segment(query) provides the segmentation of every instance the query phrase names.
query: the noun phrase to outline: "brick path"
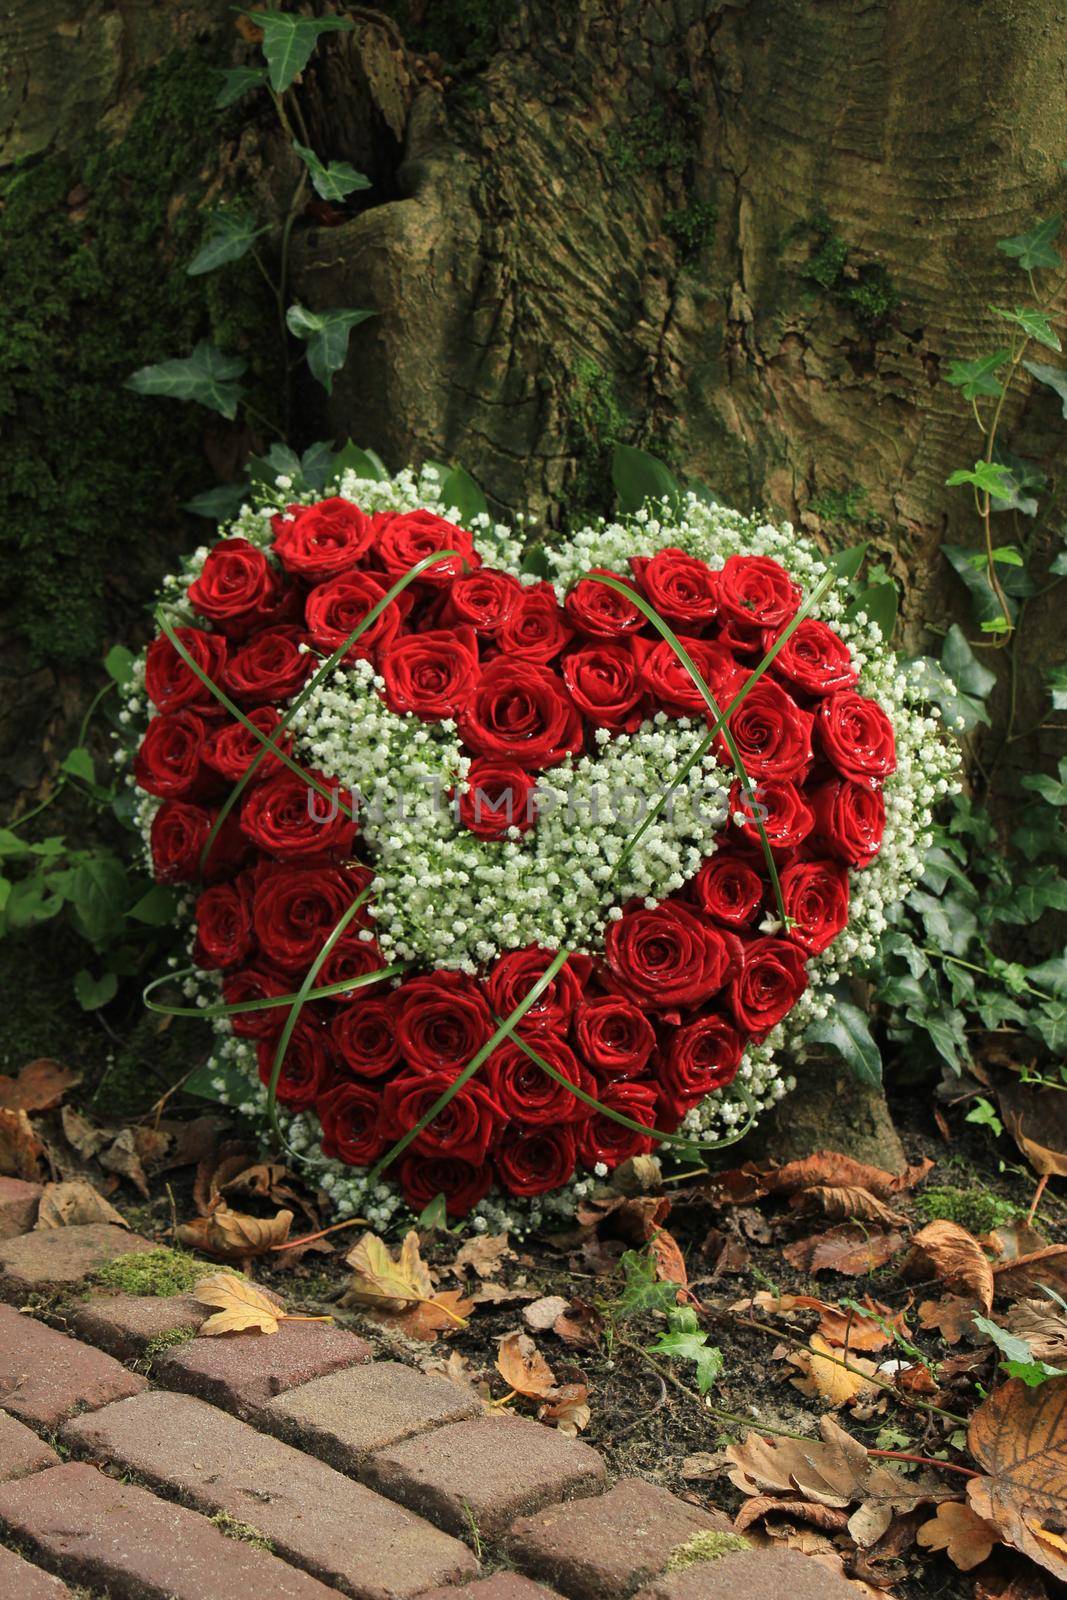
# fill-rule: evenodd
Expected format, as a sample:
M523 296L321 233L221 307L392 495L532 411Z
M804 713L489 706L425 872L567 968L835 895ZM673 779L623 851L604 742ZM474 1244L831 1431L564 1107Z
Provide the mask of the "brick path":
M356 1335L326 1323L283 1323L277 1334L187 1340L153 1355L148 1379L144 1353L174 1329L190 1334L207 1313L187 1297L85 1296L82 1279L116 1253L153 1247L110 1225L31 1232L35 1208L24 1184L0 1181L0 1357L0 1600L59 1600L73 1591L120 1600L322 1600L339 1594L366 1600L770 1600L849 1600L857 1591L814 1561L788 1550L747 1549L720 1511L705 1511L637 1478L612 1483L600 1453L526 1418L486 1415L477 1399L448 1381L381 1359ZM63 1334L33 1315L42 1305L73 1332ZM698 1563L680 1567L678 1550L693 1554L694 1540L703 1553Z

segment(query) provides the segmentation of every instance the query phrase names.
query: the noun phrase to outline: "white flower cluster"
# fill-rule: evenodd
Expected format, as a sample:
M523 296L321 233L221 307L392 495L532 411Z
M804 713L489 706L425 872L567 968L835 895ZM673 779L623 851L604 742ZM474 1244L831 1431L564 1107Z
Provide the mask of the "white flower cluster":
M725 797L733 777L709 756L695 767L671 811L655 819L616 883L614 868L636 818L622 805L597 806L597 793L657 796L694 748L704 729L661 715L631 735L604 736L598 756L569 760L538 780L545 801L534 830L486 846L459 825L447 800L468 770L452 723L428 725L388 711L369 665L357 663L317 687L294 721L298 752L360 794L362 834L375 861L376 934L390 958L473 970L503 950L530 945L596 948L605 920L634 893L655 900L682 887L727 825ZM758 1109L776 1102L794 1083L782 1073L781 1058L801 1060L805 1027L828 1012L827 984L875 956L878 938L924 867L935 803L952 789L959 757L934 708L927 708L919 678L903 670L875 624L862 614L846 619L847 599L833 588L813 610L848 643L861 693L880 702L895 726L897 766L884 788L887 817L882 849L870 867L850 874L850 924L827 951L807 964L811 987L762 1044L748 1046L734 1085L690 1112L680 1130L697 1140L737 1133L750 1114L739 1085ZM630 558L676 547L718 569L732 553L776 558L809 593L828 570L818 549L787 525L772 525L688 496L680 513L645 509L629 520L586 527L546 555L559 596L592 567L626 573ZM396 1189L383 1181L369 1192L364 1173L323 1157L314 1115L282 1116L288 1138L342 1216L359 1213L380 1230L404 1205ZM553 1194L522 1202L491 1194L473 1213L474 1229L525 1231L569 1214L598 1181L588 1174ZM344 476L339 492L368 511L426 509L460 520L443 502L434 468L381 481ZM255 1050L221 1019L212 1064L218 1094L255 1120L265 1120L265 1092L258 1080ZM522 569L524 543L484 515L470 523L482 559L532 583ZM227 532L268 547L276 506L244 509ZM181 621L183 593L208 554L200 549L164 594ZM123 722L142 728L147 711L142 674L135 676ZM218 997L218 976L201 972L185 988L204 1005ZM139 795L138 817L146 837L157 803Z

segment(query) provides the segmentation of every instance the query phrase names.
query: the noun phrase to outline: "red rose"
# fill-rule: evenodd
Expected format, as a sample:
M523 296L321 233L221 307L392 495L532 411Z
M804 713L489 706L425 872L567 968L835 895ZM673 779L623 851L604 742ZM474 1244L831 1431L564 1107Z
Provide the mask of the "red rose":
M777 633L792 619L799 607L802 594L783 567L770 558L733 555L727 559L717 579L717 594L721 617L729 622L743 635L751 634L753 630L773 629Z
M642 691L633 654L625 645L599 643L570 653L562 662L562 675L574 704L595 725L618 731L633 732L641 724L642 714L639 708Z
M260 742L242 723L231 721L215 731L208 738L202 754L206 763L230 782L237 782L264 748ZM269 737L281 723L281 714L273 707L263 706L248 713L248 721ZM278 772L283 766L278 756L271 752L264 754L257 767L253 782L260 782ZM287 731L276 743L277 748L289 756L292 752L294 737Z
M145 687L149 700L162 712L173 712L185 707L212 708L218 703L208 688L184 661L166 636L160 635L148 646L145 663ZM222 677L227 655L227 644L223 635L206 633L193 628L179 627L174 632L188 653L206 675L218 684Z
M396 996L392 993L384 993L377 986L363 990L340 1010L330 1025L333 1043L343 1065L357 1077L372 1079L381 1077L399 1063L400 1053L396 1037Z
M278 868L259 877L254 894L253 919L257 938L266 958L289 972L306 969L320 952L325 941L359 890L358 876L329 868L309 869L305 866Z
M876 856L881 846L886 818L884 797L880 789L845 779L835 779L816 788L810 795L815 821L815 834L839 859L856 868L867 867Z
M227 1005L235 1005L293 993L292 981L284 975L259 969L251 968L225 975L222 984L223 997ZM256 1011L236 1014L230 1019L233 1032L240 1037L259 1038L277 1035L284 1023L288 1007L278 1006Z
M241 808L240 825L243 831L262 851L279 860L325 857L350 855L357 827L341 807L353 810L352 794L318 773L309 772L330 790L329 798L286 767L275 776L249 790Z
M785 910L792 923L786 936L812 955L819 954L828 947L847 924L849 905L848 875L844 865L827 860L793 862L781 875L780 886Z
M710 709L704 696L670 644L665 640L652 641L639 637L633 641L633 653L638 665L641 684L657 708L675 716L698 716L710 719ZM679 641L709 688L720 711L724 710L748 676L737 664L730 650L719 642L679 636Z
M286 571L312 582L331 578L348 569L369 549L374 537L374 524L357 506L340 497L331 497L311 506L290 506L284 515L272 518L275 552Z
M809 618L801 622L776 656L770 670L803 692L815 696L822 696L837 690L853 686L858 680L848 647L842 638L823 622ZM762 642L765 654L773 645L778 635L774 630L766 630Z
M429 555L448 550L456 551L457 555L434 564L424 571L416 582L421 585L445 588L466 569L481 567L481 559L474 547L472 534L425 509L405 513L383 514L376 518L377 540L377 556L388 577L390 586L406 574L412 566Z
M647 620L639 608L613 587L596 579L594 573L609 577L632 590L634 585L618 574L600 568L591 570L591 575L580 580L567 595L565 605L567 615L573 625L583 633L605 639L635 632L644 626Z
M415 1213L420 1213L440 1195L445 1195L447 1213L451 1216L465 1216L488 1193L492 1183L492 1167L488 1164L476 1165L460 1160L443 1157L427 1159L422 1156L408 1156L400 1161L399 1182L407 1204Z
M586 1063L599 1073L611 1077L636 1077L645 1069L656 1043L655 1032L644 1013L633 1003L620 996L608 995L581 1002L575 1015L575 1038L577 1047Z
M650 1153L656 1142L649 1136L627 1128L601 1112L595 1112L578 1130L578 1153L580 1161L589 1168L601 1163L613 1168L637 1155ZM655 1088L647 1083L625 1079L617 1079L602 1087L597 1097L604 1105L650 1128L655 1127L657 1097Z
M487 637L494 637L519 606L526 591L512 574L483 566L477 571L457 576L448 589L440 620L441 626L468 625Z
M167 715L156 716L150 721L133 763L134 776L141 789L160 798L196 798L212 787L216 780L203 766L202 757L205 753L205 723L196 712L186 710Z
M736 853L721 849L703 863L693 880L693 890L696 901L709 916L730 928L743 928L754 920L763 898L764 881L752 865Z
M175 800L163 802L151 824L150 845L155 877L161 883L192 883L200 876L200 858L217 813L189 803ZM231 815L216 837L205 867L204 878L209 882L225 875L240 863L247 847Z
M312 589L307 596L305 614L309 634L312 641L325 655L331 655L338 649L378 602L384 598L386 591L372 575L359 571L349 571ZM363 659L372 660L376 652L390 645L397 636L405 607L400 603L409 598L406 594L386 606L350 647L342 659L347 663Z
M505 1040L492 1054L486 1068L487 1078L493 1097L505 1117L524 1126L543 1127L581 1121L591 1114L587 1105L562 1084L553 1079L512 1040ZM532 1042L532 1048L567 1079L587 1092L593 1092L594 1086L568 1046L553 1034L546 1034Z
M532 797L536 792L535 782L514 762L479 759L471 762L458 807L460 822L475 836L486 839L503 838L511 826L522 832L526 831L536 822L536 809Z
M576 1158L575 1132L571 1126L526 1130L512 1124L505 1132L493 1155L502 1186L511 1194L530 1196L548 1192L565 1184L574 1173Z
M760 834L755 818L759 816L771 848L778 851L792 850L809 835L814 824L814 817L802 794L792 782L763 779L752 785L753 803L743 791L739 781L734 783L730 792L729 806L731 818L741 815L747 819L740 827L743 835L754 845L760 845Z
M387 1142L380 1131L380 1096L377 1090L363 1084L346 1082L336 1085L319 1096L315 1109L322 1127L322 1151L327 1156L355 1166L370 1167L387 1148Z
M628 908L621 919L609 922L605 939L605 955L609 968L624 991L648 1009L663 1010L695 1006L719 990L728 978L733 957L723 935L676 901L665 901L651 911L638 902Z
M277 1100L293 1112L311 1109L330 1082L330 1065L326 1042L327 1036L319 1025L304 1015L297 1023L287 1045L277 1086ZM261 1039L257 1045L259 1076L262 1083L269 1086L277 1045L274 1039Z
M817 728L822 749L834 767L846 777L859 781L884 779L896 769L894 732L890 719L879 704L852 691L841 691L831 695L820 704L817 715Z
M219 623L227 633L244 631L247 627L263 621L280 601L282 585L263 552L244 538L236 537L223 540L210 551L198 577L189 587L188 596L191 603L201 614Z
M565 1035L572 1015L581 997L582 987L588 976L590 964L588 958L577 955L569 958L518 1023L518 1031L531 1034L549 1032ZM502 1020L506 1020L528 994L555 958L556 953L532 946L522 950L508 952L497 959L485 981L485 990L491 1010Z
M720 1013L708 1013L674 1032L667 1058L662 1064L658 1075L661 1098L661 1109L669 1131L673 1131L686 1114L709 1094L730 1084L736 1075L742 1056L744 1041L737 1029Z
M249 957L255 945L252 923L250 894L237 885L226 883L209 887L198 898L195 910L196 936L193 958L196 965L204 969L234 967Z
M569 754L577 753L584 744L583 722L558 679L547 669L500 657L484 666L472 697L458 719L460 735L466 746L475 754L498 759L513 759L526 770L555 766Z
M306 638L304 630L294 625L267 629L257 634L231 658L223 676L223 685L232 697L247 706L287 700L298 691L315 665L313 656L299 648Z
M449 1079L455 1077L470 1061L490 1038L494 1030L487 1003L480 986L465 975L453 971L439 970L429 975L415 978L403 984L399 992L397 1034L400 1052L412 1070L424 1074L442 1074Z
M799 708L789 695L780 685L765 678L758 682L729 719L729 727L743 765L750 778L773 779L795 779L803 776L812 759L811 738L812 716Z
M797 947L783 939L760 938L745 946L741 969L730 985L729 998L734 1017L743 1031L760 1039L786 1016L807 986L803 955Z
M479 667L477 636L472 628L463 627L454 631L435 630L405 635L381 652L380 670L385 682L384 699L391 710L402 715L409 712L426 721L436 721L453 717L468 703L478 679Z
M363 939L356 933L346 932L334 947L320 969L316 979L316 987L326 987L338 982L362 978L385 967L386 963L375 939ZM362 984L357 990L341 991L327 999L337 1002L345 1002L372 986Z
M411 1144L414 1150L430 1156L446 1156L479 1165L485 1161L501 1115L487 1088L474 1078L458 1089L447 1104ZM382 1096L382 1127L387 1138L393 1142L416 1125L455 1079L451 1072L408 1072L386 1083Z
M631 571L649 601L663 619L670 623L675 630L706 627L717 612L717 575L703 562L672 546L658 551L652 558L634 557L630 559Z
M574 632L557 600L553 586L546 581L535 586L523 589L509 616L500 630L497 642L502 652L509 657L546 665L570 642Z

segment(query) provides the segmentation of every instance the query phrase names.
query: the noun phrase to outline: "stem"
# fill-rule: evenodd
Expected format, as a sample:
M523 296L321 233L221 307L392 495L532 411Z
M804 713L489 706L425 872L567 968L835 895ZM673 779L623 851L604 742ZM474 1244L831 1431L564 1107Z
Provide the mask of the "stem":
M271 1247L273 1252L281 1252L302 1245L312 1243L333 1233L355 1225L368 1225L368 1220L361 1217L353 1217L332 1225L310 1234L293 1239Z

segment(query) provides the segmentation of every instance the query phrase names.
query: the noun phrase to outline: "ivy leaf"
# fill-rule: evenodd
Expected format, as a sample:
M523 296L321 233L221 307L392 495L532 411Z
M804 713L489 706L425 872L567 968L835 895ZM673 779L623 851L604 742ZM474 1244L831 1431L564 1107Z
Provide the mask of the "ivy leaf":
M330 394L335 373L342 369L346 360L351 329L374 315L374 311L334 308L315 313L297 303L289 307L286 320L290 332L296 337L307 342L307 361L313 375Z
M1018 456L1000 446L995 446L993 455L994 463L1006 467L1009 476L1005 479L1007 490L1005 494L991 496L991 510L995 512L1014 510L1029 516L1036 515L1038 507L1036 495L1044 492L1047 487L1047 477L1035 463Z
M1048 678L1053 710L1062 711L1067 709L1067 664L1051 669Z
M1039 382L1053 390L1061 401L1063 417L1067 417L1067 371L1049 364L1024 360L1023 365Z
M1059 236L1063 218L1058 214L1036 224L1029 232L998 241L997 248L1006 255L1018 260L1020 268L1028 271L1062 266L1062 258L1051 242Z
M977 1313L972 1318L975 1327L993 1342L1006 1359L999 1364L1012 1377L1020 1378L1028 1387L1035 1387L1053 1377L1065 1375L1065 1369L1057 1368L1034 1358L1030 1343L1002 1328L989 1318Z
M202 275L245 256L255 240L269 230L265 225L257 226L254 217L242 207L218 211L211 219L208 231L199 251L186 268L186 274L192 276Z
M614 446L612 461L612 478L620 514L632 513L641 509L647 501L660 502L666 498L674 509L678 507L681 493L678 482L666 464L643 450L624 444Z
M1042 1003L1031 1019L1033 1027L1037 1031L1049 1050L1060 1057L1067 1051L1067 1003L1059 999Z
M115 684L121 687L128 683L132 676L135 657L127 647L115 644L108 652L104 660L104 669Z
M1060 956L1051 958L1027 971L1027 979L1034 986L1040 989L1050 991L1055 995L1067 998L1067 947Z
M975 462L973 470L965 469L957 469L945 481L947 486L971 485L979 491L1002 497L1010 491L1010 475L1007 468L999 463L981 460Z
M462 526L469 527L471 522L476 516L488 514L488 507L485 495L477 483L460 465L449 470L441 486L442 502L446 508L457 508Z
M245 481L215 486L198 494L180 508L191 514L222 523L229 521L238 514L248 494L249 484Z
M990 310L1003 319L1013 323L1023 331L1027 337L1057 352L1061 351L1062 345L1058 335L1052 327L1048 315L1033 309L1017 307L1010 311L990 305Z
M354 25L350 19L334 16L309 18L268 10L244 13L263 31L262 49L268 65L271 88L278 94L284 93L306 66L321 34L335 31L350 31Z
M88 855L71 869L67 886L66 895L78 930L87 941L98 948L105 946L121 931L128 891L126 873L119 859L107 851Z
M358 478L374 481L381 481L388 477L388 473L382 461L375 452L364 450L354 445L353 441L349 438L339 451L335 454L332 465L334 483L338 483L345 472L353 471Z
M1042 773L1027 774L1021 780L1022 787L1039 794L1050 804L1059 807L1067 805L1067 757L1061 759L1058 770L1059 774L1058 778Z
M246 362L243 357L226 355L208 341L200 341L189 357L175 358L139 369L127 380L126 387L140 394L195 401L231 420L235 417L237 406L243 392L236 380L245 372Z
M86 1011L96 1010L109 1002L117 994L118 980L114 972L108 971L98 978L94 977L87 969L81 969L75 976L73 984L75 995L82 1009Z
M1010 360L1011 352L1007 349L1000 349L992 354L969 361L955 360L950 363L946 375L946 381L952 386L960 389L965 399L970 400L985 396L1000 396L1003 392L1002 384L995 375L999 368Z
M224 109L235 103L251 90L259 87L266 83L268 74L266 67L240 66L220 72L222 83L215 104L216 109Z
M164 885L155 884L138 900L128 909L127 917L150 926L168 926L174 923L177 913L178 897L176 891Z
M876 1086L882 1082L882 1063L880 1049L870 1033L864 1013L856 1006L835 996L829 1016L810 1023L804 1035L805 1041L824 1044L835 1050L859 1081Z
M293 147L307 166L315 192L324 200L333 201L343 200L353 192L370 188L370 180L347 163L340 161L323 163L313 150L294 141Z
M716 1347L708 1344L708 1333L700 1328L695 1314L690 1306L669 1311L670 1331L661 1334L655 1343L648 1347L651 1352L667 1354L676 1360L691 1362L695 1365L697 1388L702 1395L708 1393L723 1369L722 1352Z
M972 564L971 559L977 552L953 545L942 545L942 552L970 592L974 615L979 624L994 623L1003 618L1001 605L989 582L984 565L979 569ZM1009 612L1014 622L1018 612L1016 600L1033 592L1033 583L1025 569L1007 569L997 576L1007 597Z
M625 1277L624 1288L613 1304L614 1312L619 1321L649 1311L669 1312L676 1307L678 1284L658 1279L655 1261L650 1252L640 1252L631 1249L624 1252L619 1261Z
M980 701L984 701L996 683L996 674L980 663L967 641L962 629L956 624L952 624L945 637L941 655L941 664L957 686L963 693Z
M92 757L89 751L83 747L71 749L60 764L60 770L66 774L89 784L95 784L95 769Z

